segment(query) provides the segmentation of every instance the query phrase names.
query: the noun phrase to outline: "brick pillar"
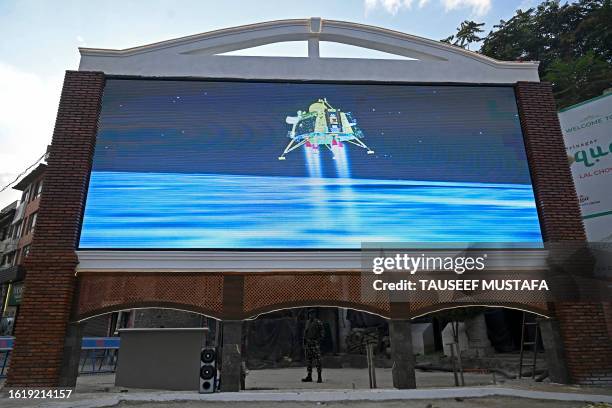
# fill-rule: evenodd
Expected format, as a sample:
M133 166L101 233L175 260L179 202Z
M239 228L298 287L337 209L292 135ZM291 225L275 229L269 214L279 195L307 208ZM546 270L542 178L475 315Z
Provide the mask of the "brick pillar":
M543 236L546 242L579 241L586 240L579 206L568 162L550 83L518 82L515 88L520 117ZM605 320L603 305L599 303L575 303L563 302L552 305L558 320L570 381L581 384L612 384L612 341L609 336Z
M554 317L552 318L544 318L538 319L538 322L545 351L545 358L550 381L554 383L565 384L569 383L567 363L563 346L563 341L560 335L559 321Z
M59 386L64 387L71 388L75 387L78 375L80 362L82 340L83 336L83 323L75 322L70 322L68 325L64 345L64 349L62 359L62 364L60 372Z
M223 314L224 318L222 322L221 366L220 383L221 392L239 392L241 388L242 374L242 334L243 320L236 320L244 315L244 276L240 275L224 275L223 294Z
M6 387L55 387L60 385L62 363L65 353L65 338L70 335L69 324L75 290L75 269L78 261L75 251L77 245L94 149L100 105L105 79L102 73L68 71L65 77L45 178L35 234L30 253L25 262L26 275L24 293L15 334L15 346L6 383Z
M392 375L393 386L398 389L412 389L416 388L415 366L415 358L412 347L412 342L411 321L407 319L391 319L389 322L389 327L390 353L393 364Z
M222 392L239 392L241 388L242 347L242 332L243 320L234 321L230 320L226 320L222 322L223 334L221 357L221 373L220 384Z
M410 303L406 302L401 293L389 293L390 309L390 318L388 321L389 328L390 356L393 363L392 374L392 378L393 386L398 389L412 389L416 388L415 359L412 343L412 333L410 315Z

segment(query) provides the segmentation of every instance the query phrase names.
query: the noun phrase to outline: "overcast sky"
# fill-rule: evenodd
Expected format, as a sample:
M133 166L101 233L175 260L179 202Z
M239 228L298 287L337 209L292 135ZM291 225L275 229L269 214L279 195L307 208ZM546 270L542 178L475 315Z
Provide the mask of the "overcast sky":
M441 39L453 33L462 20L469 19L485 22L488 30L501 19L509 19L517 8L525 9L539 2L532 0L313 0L307 1L267 0L219 1L215 0L81 1L1 0L0 8L0 90L0 185L4 186L40 156L50 142L59 98L64 71L78 68L79 46L121 49L211 30L262 21L290 18L304 18L313 16L375 25L434 39ZM306 52L290 44L275 46L272 52L296 54ZM19 194L10 189L0 195L0 208L18 198Z

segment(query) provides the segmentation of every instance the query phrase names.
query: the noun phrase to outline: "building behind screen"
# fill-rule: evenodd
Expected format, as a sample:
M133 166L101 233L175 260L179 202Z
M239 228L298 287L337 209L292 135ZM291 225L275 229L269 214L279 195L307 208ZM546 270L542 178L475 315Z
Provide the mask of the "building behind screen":
M0 252L2 256L0 266L0 285L2 285L0 335L9 336L13 334L15 320L18 315L25 274L25 269L23 265L30 251L36 226L46 164L41 163L21 178L12 188L22 192L21 199L4 208L0 216L0 228L2 232Z
M241 346L243 321L276 310L313 306L343 307L370 312L389 320L394 387L414 388L414 369L410 348L401 346L410 334L410 319L454 305L393 303L386 296L367 302L360 297L360 257L341 251L260 250L221 248L205 251L165 248L117 248L112 243L104 248L79 248L86 200L91 200L91 173L105 86L123 81L250 81L308 83L358 82L364 84L389 83L424 86L458 85L511 87L514 91L543 242L586 240L550 85L539 82L537 62L501 62L454 46L390 30L346 22L315 18L269 22L225 29L123 50L82 48L79 71L67 71L36 219L37 230L25 260L25 291L16 328L16 344L6 385L14 387L73 385L76 380L75 362L79 356L73 346L82 334L82 323L104 314L136 309L121 325L133 324L135 318L150 326L165 326L163 313L142 314L138 308L166 308L198 313L224 322L223 358L236 363L241 354L228 354ZM612 384L612 344L606 324L606 307L600 303L558 304L507 302L501 305L542 314L557 356L552 356L555 381L597 385ZM222 54L234 51L284 41L303 41L308 47L308 57L254 57ZM406 59L350 59L321 57L319 50L320 41L337 42L393 54ZM233 364L221 372L223 391L239 391L240 365ZM277 164L292 161L292 153L277 161L289 141L286 136L272 160ZM379 147L369 144L367 133L362 141L376 153ZM348 111L354 108L330 103L335 107ZM40 341L48 345L42 352Z

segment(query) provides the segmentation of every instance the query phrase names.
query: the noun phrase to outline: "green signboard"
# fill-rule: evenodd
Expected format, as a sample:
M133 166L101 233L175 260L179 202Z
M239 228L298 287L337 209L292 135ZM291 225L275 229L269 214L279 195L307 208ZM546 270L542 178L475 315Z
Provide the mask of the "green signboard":
M24 283L20 282L19 283L15 283L10 285L9 292L8 305L11 306L17 306L21 303L23 291L23 284Z

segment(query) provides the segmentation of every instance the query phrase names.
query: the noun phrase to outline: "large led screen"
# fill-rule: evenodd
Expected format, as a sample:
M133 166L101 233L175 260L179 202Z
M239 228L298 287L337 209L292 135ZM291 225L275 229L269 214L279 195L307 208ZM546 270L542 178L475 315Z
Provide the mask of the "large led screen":
M79 248L191 249L357 249L364 242L541 242L541 235L513 88L485 86L267 82L113 79L106 82Z

